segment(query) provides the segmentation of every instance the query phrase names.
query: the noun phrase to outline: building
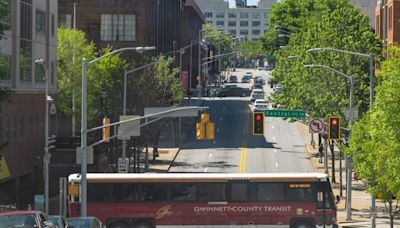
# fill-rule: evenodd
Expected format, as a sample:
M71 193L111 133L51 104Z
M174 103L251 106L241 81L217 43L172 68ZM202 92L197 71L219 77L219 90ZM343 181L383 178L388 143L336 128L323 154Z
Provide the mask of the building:
M258 6L247 6L247 1L239 0L236 1L236 8L230 8L228 0L196 0L196 1L203 13L208 23L210 23L222 31L231 33L234 36L244 36L251 40L260 36L265 32L268 26L268 19L272 4L276 3L276 0L260 0Z
M378 0L375 13L375 20L376 26L375 30L377 35L383 40L384 48L394 43L400 43L400 0Z
M9 25L11 29L5 33L0 42L0 86L11 90L10 102L4 101L0 103L1 109L0 124L1 134L0 141L7 143L6 147L0 150L0 204L14 203L20 208L26 208L27 204L33 202L33 194L43 194L42 182L45 126L45 84L46 80L44 65L48 70L49 94L55 99L57 87L56 62L56 54L57 42L56 35L57 13L57 1L45 0L8 0L7 15L8 20L0 22ZM50 134L54 129L54 115L50 115ZM37 58L44 59L44 64L34 64Z
M368 16L370 20L370 23L371 27L375 28L375 10L377 3L376 5L376 0L352 0L349 2L361 10L361 12Z

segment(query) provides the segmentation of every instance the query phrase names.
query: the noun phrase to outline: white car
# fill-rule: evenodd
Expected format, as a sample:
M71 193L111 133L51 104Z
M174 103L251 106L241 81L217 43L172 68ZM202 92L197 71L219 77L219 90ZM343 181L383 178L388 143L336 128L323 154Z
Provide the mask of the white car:
M254 103L252 108L253 108L252 112L262 112L266 110L268 110L268 103L263 99L256 99Z
M262 89L253 89L250 96L252 102L256 100L257 99L264 99L265 94L264 93Z

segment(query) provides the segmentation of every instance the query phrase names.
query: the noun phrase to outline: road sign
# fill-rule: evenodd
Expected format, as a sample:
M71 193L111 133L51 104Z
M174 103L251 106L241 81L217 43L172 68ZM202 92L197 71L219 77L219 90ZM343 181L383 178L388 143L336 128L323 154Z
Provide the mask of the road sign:
M312 133L323 133L324 131L324 120L321 118L314 118L309 121L309 132Z
M124 159L120 157L119 159L118 157L118 173L128 173L129 169L129 158L126 158Z
M136 136L140 136L140 120L138 119L139 120L134 120L124 123L120 124L119 128L118 129L118 134L117 138L121 140L130 140L130 138ZM128 120L136 118L137 118L141 117L137 115L121 115L119 120L122 121Z
M89 148L88 146L86 151L87 153L87 164L94 164L93 147L90 146ZM76 147L76 164L81 164L81 155L82 157L81 147Z
M265 116L270 117L293 117L302 118L306 117L306 113L304 111L298 110L266 110L265 112Z
M345 112L346 120L349 120L354 121L358 120L358 109L356 108L345 108Z

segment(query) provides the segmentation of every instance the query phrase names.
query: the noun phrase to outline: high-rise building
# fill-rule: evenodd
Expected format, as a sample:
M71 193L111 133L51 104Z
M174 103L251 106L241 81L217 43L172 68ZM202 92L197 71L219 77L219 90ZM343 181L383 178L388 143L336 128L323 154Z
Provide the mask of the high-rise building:
M196 1L203 13L208 23L213 25L222 31L230 33L234 36L241 36L251 40L260 36L265 32L268 26L268 19L272 4L276 3L276 0L260 0L258 6L252 7L247 6L246 1L236 1L236 8L230 8L228 0L196 0ZM244 7L237 7L239 2L239 5Z
M0 144L6 143L5 147L0 150L0 204L9 203L14 203L21 208L26 208L28 203L33 204L33 194L43 193L41 181L43 170L43 162L45 135L45 104L46 100L45 93L45 69L48 69L49 94L54 100L57 88L56 57L57 41L56 37L58 1L48 0L8 0L5 11L0 12L7 12L6 19L0 22L9 25L9 28L0 39L0 86L12 92L8 100L0 103L1 114L0 119ZM54 132L54 111L50 115L50 133ZM44 59L43 64L35 64L35 59Z

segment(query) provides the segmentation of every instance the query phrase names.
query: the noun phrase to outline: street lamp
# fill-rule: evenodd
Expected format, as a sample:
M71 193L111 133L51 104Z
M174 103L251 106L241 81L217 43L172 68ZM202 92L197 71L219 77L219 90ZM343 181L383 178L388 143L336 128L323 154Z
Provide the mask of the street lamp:
M347 169L346 178L347 181L346 186L346 208L347 216L346 220L351 220L351 193L352 173L352 169L351 158L348 156L346 156L346 165ZM353 107L354 85L354 76L349 76L337 70L327 66L323 65L306 65L303 67L319 67L327 69L333 71L338 74L350 80L350 109L354 108ZM351 136L351 132L352 120L351 118L349 121L349 137ZM326 165L325 169L327 174L327 164L324 164ZM327 163L327 158L326 160L325 158L326 162Z
M198 97L201 98L202 94L202 85L201 66L202 68L201 61L201 50L202 40L201 36L203 31L206 31L206 29L201 29L203 30L199 30L198 35L198 39L199 43L198 48L198 69L199 85L199 90Z
M87 214L87 181L86 177L87 171L87 115L87 71L89 66L108 56L124 51L132 50L140 53L144 51L157 49L153 46L149 47L128 47L115 50L97 58L89 62L84 58L82 60L82 83L81 106L81 176L82 174L81 181L81 216L86 218Z
M309 49L306 51L311 52L328 51L332 51L342 53L359 56L366 58L368 58L369 62L369 66L370 88L370 100L369 104L370 108L372 107L374 98L374 71L373 58L372 54L367 54L349 51L332 48L327 47L329 48L315 48ZM371 220L372 228L375 228L376 224L375 223L375 195L371 193ZM346 215L346 220L351 220L351 198L350 201L346 204L349 204ZM351 185L352 180L350 177L350 182L349 184ZM350 197L351 195L351 187L350 189Z
M48 215L49 211L49 162L50 164L49 143L49 103L53 101L53 100L48 94L48 69L43 59L37 59L36 58L35 63L42 65L45 71L45 138L44 153L45 151L44 158L44 177L45 187L44 191L45 205L45 211Z

